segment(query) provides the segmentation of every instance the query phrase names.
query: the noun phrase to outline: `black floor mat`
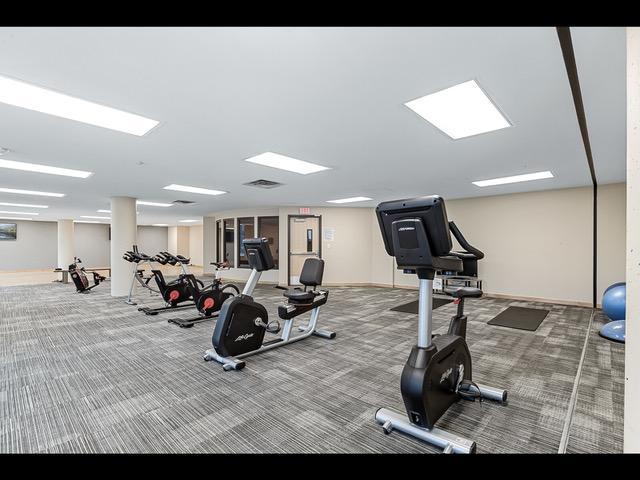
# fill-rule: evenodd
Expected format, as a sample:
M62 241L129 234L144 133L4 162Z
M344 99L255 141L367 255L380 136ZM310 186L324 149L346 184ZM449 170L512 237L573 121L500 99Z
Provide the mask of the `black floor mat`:
M397 311L405 313L409 313L418 314L419 302L420 301L416 300L411 302L394 307L389 310L393 311ZM434 297L433 299L432 308L435 309L441 306L452 302L454 300L438 298Z
M512 328L531 331L535 331L546 317L549 312L549 310L520 307L514 306L510 306L487 323L490 325L495 325Z

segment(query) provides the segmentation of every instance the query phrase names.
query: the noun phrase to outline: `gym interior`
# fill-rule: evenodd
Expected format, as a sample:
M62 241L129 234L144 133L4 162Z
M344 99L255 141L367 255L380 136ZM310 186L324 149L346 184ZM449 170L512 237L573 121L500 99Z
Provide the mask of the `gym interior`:
M640 129L640 29L619 27L378 27L109 27L6 27L0 28L0 317L0 453L640 453L640 249Z

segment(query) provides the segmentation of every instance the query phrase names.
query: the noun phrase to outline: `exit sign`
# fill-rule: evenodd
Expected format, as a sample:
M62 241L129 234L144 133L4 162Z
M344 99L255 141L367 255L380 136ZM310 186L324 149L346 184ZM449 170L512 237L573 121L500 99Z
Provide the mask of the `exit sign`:
M299 214L310 214L310 208L308 207L300 207L299 210Z

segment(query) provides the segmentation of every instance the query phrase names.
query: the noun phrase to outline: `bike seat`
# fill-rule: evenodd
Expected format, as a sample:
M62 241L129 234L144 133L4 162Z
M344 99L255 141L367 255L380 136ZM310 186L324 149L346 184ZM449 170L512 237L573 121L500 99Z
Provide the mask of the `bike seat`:
M455 298L477 298L481 297L483 293L481 289L470 287L458 287L460 288L446 290L447 294Z
M299 290L290 290L284 293L285 297L294 302L311 302L315 299L315 294L311 291L307 291L307 292Z

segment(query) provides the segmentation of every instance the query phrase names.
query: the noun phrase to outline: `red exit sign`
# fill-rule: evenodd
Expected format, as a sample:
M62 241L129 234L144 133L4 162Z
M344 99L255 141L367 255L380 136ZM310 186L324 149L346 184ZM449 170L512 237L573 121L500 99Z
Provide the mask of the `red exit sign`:
M299 214L310 214L310 207L300 207L299 210Z

